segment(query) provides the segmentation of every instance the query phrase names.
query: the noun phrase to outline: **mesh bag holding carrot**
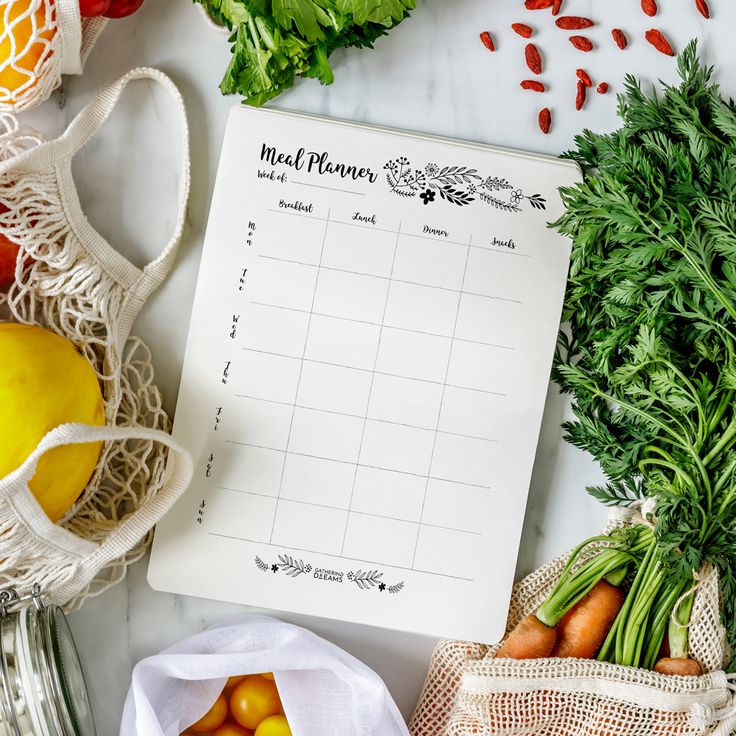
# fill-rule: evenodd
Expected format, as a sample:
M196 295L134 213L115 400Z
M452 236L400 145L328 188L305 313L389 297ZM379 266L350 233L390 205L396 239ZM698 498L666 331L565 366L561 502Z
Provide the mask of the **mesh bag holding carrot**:
M583 183L561 192L567 210L554 226L573 240L571 271L553 377L573 398L574 420L565 424L566 440L591 453L608 477L607 485L587 490L605 505L628 508L626 520L527 577L515 587L506 638L493 648L447 643L439 647L412 724L414 736L474 734L574 736L725 735L736 732L732 654L736 641L736 252L736 105L723 99L692 42L678 60L682 83L647 96L631 77L619 104L624 126L612 135L582 133L571 156L587 174Z
M558 631L551 649L548 633L518 641L518 633L528 631L528 621L550 597L575 551L550 562L516 584L513 593L505 641L492 647L455 641L440 642L434 654L424 690L410 723L411 736L537 736L698 736L707 734L730 735L736 728L732 680L722 669L729 655L720 615L721 606L717 572L712 567L705 571L693 596L693 614L689 630L689 653L707 674L696 677L675 677L641 669L581 658L553 656L519 659L500 656L502 647L514 646L531 652L546 637L549 654L562 648L591 647L596 625ZM637 512L618 511L606 535L647 527ZM586 562L595 558L596 542L579 557L574 569L583 570ZM593 597L593 610L586 615L594 621L604 619L596 609L603 605ZM610 599L602 608L611 612ZM517 642L509 639L517 631Z

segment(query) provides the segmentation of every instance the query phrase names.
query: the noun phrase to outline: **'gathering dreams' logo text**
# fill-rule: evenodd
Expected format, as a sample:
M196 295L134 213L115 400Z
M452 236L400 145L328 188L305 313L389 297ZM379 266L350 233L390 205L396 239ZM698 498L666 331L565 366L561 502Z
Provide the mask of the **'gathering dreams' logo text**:
M282 165L290 167L296 170L323 175L332 175L355 181L365 179L374 184L379 177L370 168L362 167L352 164L337 163L330 160L328 152L307 151L302 147L294 154L288 154L280 152L274 147L263 143L261 154L261 161L266 162L273 166Z

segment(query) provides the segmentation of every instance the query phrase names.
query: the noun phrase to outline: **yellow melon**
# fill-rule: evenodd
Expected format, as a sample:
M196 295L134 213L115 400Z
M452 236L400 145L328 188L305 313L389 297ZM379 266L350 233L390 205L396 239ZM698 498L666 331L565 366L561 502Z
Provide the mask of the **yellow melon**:
M100 426L105 423L104 403L98 379L92 366L67 339L39 327L12 323L0 323L0 478L5 476L21 465L48 432L61 424L75 422ZM43 456L29 485L32 492L52 521L58 521L71 507L86 487L97 463L102 447L102 443L87 443L54 448Z

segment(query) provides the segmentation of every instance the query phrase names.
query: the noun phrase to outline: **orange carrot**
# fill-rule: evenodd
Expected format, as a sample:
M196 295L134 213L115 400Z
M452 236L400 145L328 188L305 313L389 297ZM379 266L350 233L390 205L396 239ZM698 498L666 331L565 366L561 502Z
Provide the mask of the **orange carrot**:
M621 589L602 579L595 587L564 616L558 625L558 638L552 657L593 658L597 654L625 600L625 594Z
M536 616L532 614L521 620L506 639L496 655L497 658L527 659L544 658L551 656L557 637L556 629L543 624Z
M701 665L697 661L687 658L676 658L668 657L660 659L654 667L654 671L664 675L681 676L699 676L703 674Z

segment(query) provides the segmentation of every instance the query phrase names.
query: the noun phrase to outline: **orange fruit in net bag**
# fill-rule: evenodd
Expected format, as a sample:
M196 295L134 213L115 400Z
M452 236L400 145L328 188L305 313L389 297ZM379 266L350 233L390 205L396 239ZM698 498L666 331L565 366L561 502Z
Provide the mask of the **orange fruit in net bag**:
M20 95L35 85L41 70L51 54L51 41L57 32L54 5L54 0L0 0L0 101L12 104L16 102Z

